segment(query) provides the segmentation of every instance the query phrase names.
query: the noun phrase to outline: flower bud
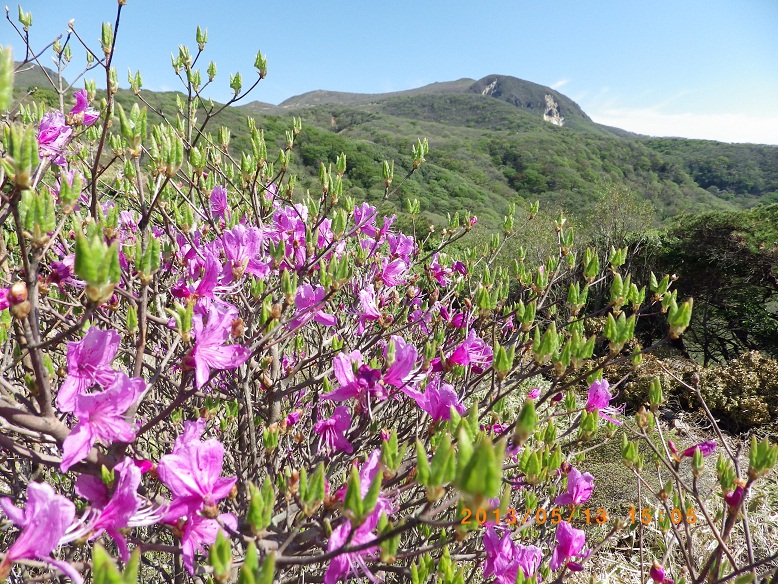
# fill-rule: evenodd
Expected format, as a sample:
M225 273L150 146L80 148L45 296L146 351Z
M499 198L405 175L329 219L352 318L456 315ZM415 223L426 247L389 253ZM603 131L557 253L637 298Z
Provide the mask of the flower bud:
M20 304L27 300L28 296L27 288L26 283L22 282L15 282L10 288L8 294L8 301L11 305Z
M652 580L658 584L660 584L664 581L665 577L665 571L663 567L659 562L655 560L651 568L649 573Z
M31 305L29 301L26 300L18 304L13 304L8 308L12 316L17 319L22 319L28 316L31 309Z

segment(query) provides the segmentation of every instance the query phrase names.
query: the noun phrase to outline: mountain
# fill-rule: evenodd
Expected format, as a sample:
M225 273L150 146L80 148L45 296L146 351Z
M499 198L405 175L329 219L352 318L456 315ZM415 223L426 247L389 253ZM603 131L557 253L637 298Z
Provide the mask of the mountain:
M431 152L420 172L400 189L400 199L419 198L428 220L441 221L448 214L465 208L482 216L488 224L497 225L510 203L539 199L550 209L562 208L568 213L589 218L608 184L621 185L655 208L657 224L682 213L744 208L758 204L778 201L778 147L724 144L710 141L651 138L595 123L572 99L550 88L510 76L490 75L479 80L463 79L397 92L370 95L319 90L290 98L274 108L252 103L240 108L247 114L260 116L263 124L293 116L302 116L304 128L299 140L299 163L311 172L322 162L332 162L341 151L349 154L352 187L368 199L380 199L383 191L379 168L382 159L396 159L406 165L408 158L401 156L418 137L428 137Z
M296 109L326 105L349 105L376 103L397 98L438 95L468 95L473 94L506 102L515 107L533 112L546 113L550 97L560 118L560 125L568 124L574 127L593 123L578 105L566 96L550 88L510 76L498 75L490 75L479 80L463 78L456 81L432 83L416 89L376 94L366 94L319 90L309 92L289 98L274 108L265 103L255 102L243 106L247 111L276 114Z
M407 200L419 199L424 219L440 225L450 213L466 210L478 215L483 226L498 227L510 204L540 200L549 214L561 209L583 222L595 221L603 194L615 186L652 206L657 226L678 215L715 210L735 210L778 201L778 147L647 137L595 123L572 99L550 88L509 76L490 75L479 80L465 78L404 91L379 94L314 91L288 99L278 106L260 102L226 108L215 123L230 128L232 155L251 150L246 116L254 117L265 132L269 152L284 145L293 115L303 119L303 131L297 138L291 171L298 176L298 193L317 192L319 163L331 164L342 151L347 154L346 190L355 198L380 203L385 192L380 166L384 160L396 161L398 192L383 204L382 212L399 214L402 219ZM181 93L142 91L144 101L170 119L175 119ZM420 138L429 140L430 148L426 163L407 182L399 179L411 165L410 147ZM16 80L17 97L29 86L44 87L45 75L35 78L27 71ZM58 100L50 89L40 89L31 97L57 108ZM116 98L127 109L138 100L129 90L120 90ZM150 112L150 123L160 120Z

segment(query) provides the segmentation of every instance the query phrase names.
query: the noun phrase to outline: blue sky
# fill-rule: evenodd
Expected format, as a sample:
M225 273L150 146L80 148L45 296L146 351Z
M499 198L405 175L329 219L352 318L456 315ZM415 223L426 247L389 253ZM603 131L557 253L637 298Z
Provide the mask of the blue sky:
M595 121L650 135L670 135L727 141L778 144L778 0L562 0L414 1L338 0L209 1L127 0L119 27L116 61L120 82L125 83L128 67L142 72L146 89L167 90L181 88L170 67L170 56L183 43L195 49L195 31L198 24L210 33L202 67L215 60L219 72L208 96L224 101L229 94L229 74L240 70L245 82L253 78L253 57L259 49L269 58L269 75L250 98L276 104L292 96L316 89L372 93L409 89L429 83L466 77L477 79L493 73L510 75L553 87L577 101ZM30 37L39 48L67 29L71 17L79 34L99 49L100 22L116 20L115 0L24 0L21 7L34 14ZM0 23L0 42L21 51L21 44L7 21ZM83 52L74 46L75 61L66 76L77 75ZM15 21L18 9L13 3L10 15Z

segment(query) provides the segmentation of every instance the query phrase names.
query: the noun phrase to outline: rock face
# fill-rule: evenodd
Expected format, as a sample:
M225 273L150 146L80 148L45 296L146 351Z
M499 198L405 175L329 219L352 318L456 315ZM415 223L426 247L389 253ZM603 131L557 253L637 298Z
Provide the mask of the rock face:
M559 104L555 102L552 95L546 93L545 98L546 108L543 115L544 120L554 125L560 126L564 126L564 117L561 116L559 110Z
M488 96L494 91L496 86L497 86L497 80L494 80L481 91L482 96Z

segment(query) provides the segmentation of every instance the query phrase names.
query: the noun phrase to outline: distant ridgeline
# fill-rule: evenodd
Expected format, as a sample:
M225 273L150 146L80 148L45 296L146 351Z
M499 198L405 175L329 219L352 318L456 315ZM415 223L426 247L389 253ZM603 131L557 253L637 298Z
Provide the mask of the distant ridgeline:
M479 80L468 79L430 84L421 88L382 94L361 94L318 90L290 98L277 106L256 101L224 111L219 120L232 131L231 149L237 152L249 148L246 115L253 116L265 130L268 145L282 146L292 116L302 117L304 130L298 141L292 171L299 176L300 194L317 188L319 163L331 163L342 151L348 155L347 187L355 198L380 202L383 196L382 160L394 160L398 168L410 168L410 145L425 136L431 145L426 164L400 188L399 197L385 204L383 211L403 214L406 199L419 199L424 220L438 224L447 221L447 215L467 210L478 215L481 225L497 227L510 204L541 200L542 208L552 214L561 209L573 217L589 218L610 184L623 187L654 207L657 226L676 215L716 210L735 210L778 201L778 147L671 138L651 138L594 123L574 101L550 88L509 76L491 75ZM58 108L59 99L41 70L34 66L17 77L17 98L36 86L38 90L27 98ZM178 93L143 91L143 98L164 115L176 117ZM129 90L120 90L117 99L126 109L138 100ZM53 80L57 73L46 70Z

